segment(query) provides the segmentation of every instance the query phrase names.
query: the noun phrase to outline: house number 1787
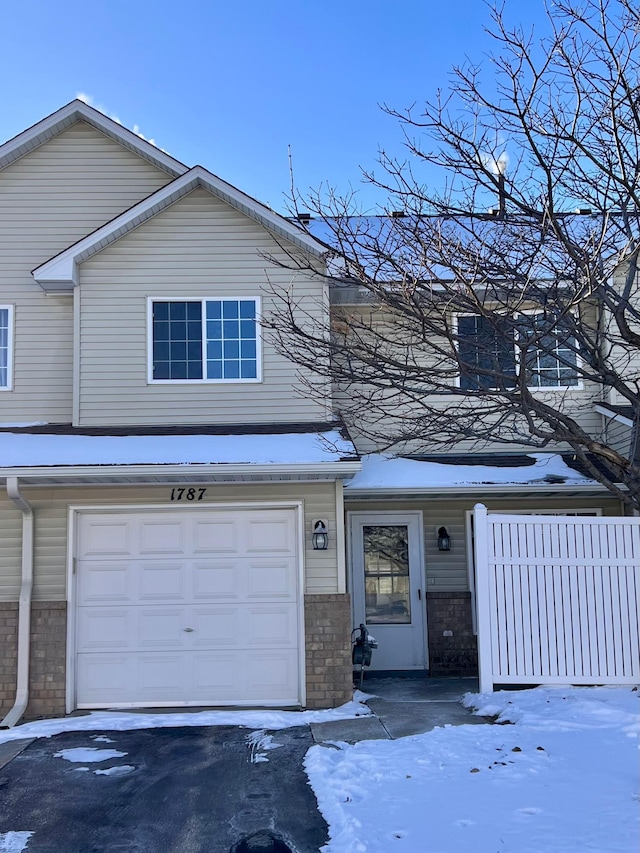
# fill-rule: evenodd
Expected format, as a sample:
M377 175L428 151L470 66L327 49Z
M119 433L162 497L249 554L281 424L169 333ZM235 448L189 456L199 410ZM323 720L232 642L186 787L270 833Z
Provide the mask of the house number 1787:
M206 488L195 488L192 487L188 488L173 488L171 491L171 495L170 499L172 502L177 501L201 501L204 497L206 493Z

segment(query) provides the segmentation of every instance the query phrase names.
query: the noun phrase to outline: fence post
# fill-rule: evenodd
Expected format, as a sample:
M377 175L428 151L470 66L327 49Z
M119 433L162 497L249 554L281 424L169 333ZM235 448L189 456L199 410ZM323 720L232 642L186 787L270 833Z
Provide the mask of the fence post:
M488 525L487 509L483 504L479 503L474 506L475 565L476 571L476 600L477 622L478 661L479 669L479 689L481 693L488 693L493 691L492 643L491 631L492 615L490 611L489 578Z

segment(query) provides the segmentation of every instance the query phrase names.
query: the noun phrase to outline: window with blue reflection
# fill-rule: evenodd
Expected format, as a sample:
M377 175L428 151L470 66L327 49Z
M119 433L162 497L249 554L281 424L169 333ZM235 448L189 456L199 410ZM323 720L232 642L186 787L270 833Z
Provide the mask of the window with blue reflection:
M258 334L256 299L206 299L208 300L156 301L152 307L152 319L153 379L162 381L181 380L208 380L217 381L258 379Z

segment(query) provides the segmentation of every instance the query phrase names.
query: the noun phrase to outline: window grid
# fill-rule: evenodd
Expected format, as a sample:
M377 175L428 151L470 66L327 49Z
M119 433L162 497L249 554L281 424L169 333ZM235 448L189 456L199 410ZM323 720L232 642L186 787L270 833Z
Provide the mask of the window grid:
M259 381L259 329L257 321L258 300L254 298L220 298L196 300L151 300L152 351L151 355L152 381Z
M459 348L460 360L470 368L476 367L483 370L515 377L516 370L515 349L509 347L496 335L495 330L488 319L479 315L460 315L458 319ZM460 387L466 390L491 390L497 387L494 377L480 373L469 372L460 376Z
M544 336L540 342L540 346L535 346L527 355L528 385L540 388L552 388L575 387L579 385L579 379L576 371L577 359L575 349L560 339L557 328L549 334ZM534 315L534 327L539 327L544 319L543 315Z

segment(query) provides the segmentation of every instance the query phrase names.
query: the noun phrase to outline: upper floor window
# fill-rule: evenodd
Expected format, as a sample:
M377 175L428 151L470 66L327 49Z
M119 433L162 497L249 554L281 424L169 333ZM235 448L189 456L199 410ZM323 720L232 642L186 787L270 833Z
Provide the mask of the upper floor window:
M549 333L544 334L545 318L543 314L535 314L528 317L528 321L522 333L524 337L537 338L537 344L527 350L526 363L529 387L542 388L559 388L580 387L580 381L577 371L578 361L577 342L568 334L563 335L561 330L555 325ZM542 333L542 337L536 337Z
M12 378L13 318L13 306L0 306L0 390L10 390L12 386L11 382Z
M466 390L495 390L509 387L519 368L519 355L521 351L497 325L498 318L475 315L461 315L457 317L458 349L460 363L466 367L460 374L460 387ZM578 374L578 346L569 333L564 334L558 324L553 324L548 333L544 335L546 319L543 313L521 314L522 321L514 324L512 334L522 340L531 339L531 345L525 349L527 384L531 388L548 389L580 388L581 384Z
M457 319L459 361L468 368L460 374L460 387L466 390L491 390L505 385L504 377L515 377L516 373L515 348L502 338L495 326L488 318L478 315L459 315Z
M150 300L151 351L150 362L150 382L255 382L261 379L260 327L258 322L259 302L257 298L226 298L183 300Z

